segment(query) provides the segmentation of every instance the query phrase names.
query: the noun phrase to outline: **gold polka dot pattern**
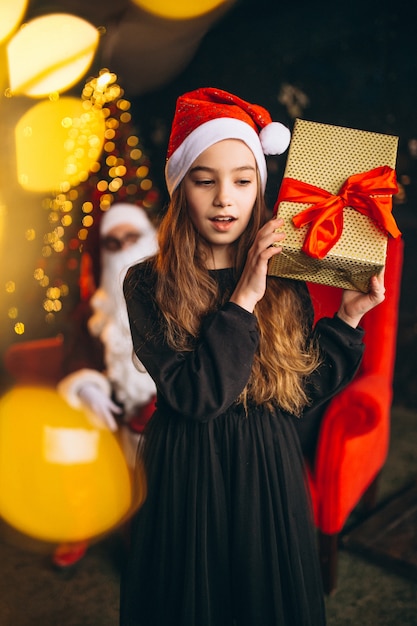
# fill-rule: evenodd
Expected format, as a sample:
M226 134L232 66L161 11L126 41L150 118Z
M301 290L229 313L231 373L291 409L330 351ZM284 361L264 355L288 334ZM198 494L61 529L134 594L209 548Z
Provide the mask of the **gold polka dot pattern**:
M307 208L307 204L284 201L280 203L277 214L284 219L286 236L282 252L271 259L268 270L269 274L368 292L369 278L374 274L380 272L385 262L387 242L387 237L371 219L349 207L344 209L344 229L341 237L324 259L313 259L301 250L309 226L297 228L292 224L292 217ZM297 119L295 123L284 176L303 181L336 194L349 176L367 171L376 167L386 165L395 168L398 142L399 137Z

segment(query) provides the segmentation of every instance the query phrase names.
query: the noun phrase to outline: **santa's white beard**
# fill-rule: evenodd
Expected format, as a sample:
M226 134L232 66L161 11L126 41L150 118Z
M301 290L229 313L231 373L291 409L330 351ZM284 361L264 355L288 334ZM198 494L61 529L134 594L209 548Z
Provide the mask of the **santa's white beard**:
M155 393L155 384L142 365L140 372L133 363L133 347L125 301L122 287L124 277L129 266L155 253L157 248L156 236L153 234L142 238L135 244L119 252L111 252L103 251L102 258L102 270L100 286L91 299L93 314L89 321L89 329L92 334L100 338L103 343L106 374L113 387L117 400L122 403L127 415L132 415L137 408L147 403Z

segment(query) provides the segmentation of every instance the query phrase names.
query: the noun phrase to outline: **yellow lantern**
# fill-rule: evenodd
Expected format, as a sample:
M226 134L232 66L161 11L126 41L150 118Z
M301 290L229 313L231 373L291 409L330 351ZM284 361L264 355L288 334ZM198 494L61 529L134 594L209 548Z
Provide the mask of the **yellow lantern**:
M17 27L21 20L27 8L28 0L0 0L0 43L4 41Z
M213 10L224 4L227 0L144 0L134 0L135 4L141 8L160 17L170 19L186 19L195 18Z
M90 168L99 158L104 144L105 122L102 110L91 107L89 103L73 97L63 97L56 100L42 101L27 111L19 120L15 129L17 179L20 184L26 190L38 192L48 192L60 190L63 185L74 187L87 178Z
M32 97L42 97L54 92L60 92L71 87L83 76L90 66L98 45L99 37L97 29L88 22L76 16L68 14L50 14L32 20L26 24L12 37L7 46L7 51L9 70L10 90L13 95L22 94Z
M71 409L53 388L17 386L6 393L0 401L0 515L9 525L28 536L42 541L57 542L88 540L101 537L122 522L143 502L145 495L144 476L138 474L135 484L116 436L107 429L96 429L91 425L82 411Z

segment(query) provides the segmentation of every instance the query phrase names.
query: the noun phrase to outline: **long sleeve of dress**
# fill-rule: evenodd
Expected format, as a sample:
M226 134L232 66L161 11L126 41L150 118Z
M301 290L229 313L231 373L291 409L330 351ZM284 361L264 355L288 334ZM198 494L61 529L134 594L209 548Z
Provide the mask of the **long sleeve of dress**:
M160 335L152 332L157 314L149 297L140 293L140 287L145 281L129 272L125 282L125 292L135 354L143 364L155 382L158 390L158 404L166 403L172 411L194 420L207 421L218 416L234 403L248 381L254 356L259 342L256 317L233 303L227 303L219 310L207 318L203 324L198 342L193 351L178 353L168 347ZM140 266L136 266L135 270L140 273ZM129 285L135 284L134 290Z
M365 346L363 342L364 331L360 328L353 328L336 316L332 318L323 318L318 321L314 333L319 343L321 354L321 364L309 378L307 382L307 394L311 401L311 407L315 410L344 388L353 378L357 371L361 362ZM304 414L309 414L307 409Z
M149 294L149 281L144 274L145 270L141 264L127 272L124 288L135 353L155 381L158 391L158 406L165 404L174 412L192 420L207 421L219 416L233 404L247 383L259 341L256 317L239 306L229 302L205 319L194 351L179 353L169 348L155 329L158 313ZM352 329L338 319L320 321L316 328L323 356L322 365L308 383L309 392L315 404L323 402L340 389L351 379L361 359L363 347L361 331Z

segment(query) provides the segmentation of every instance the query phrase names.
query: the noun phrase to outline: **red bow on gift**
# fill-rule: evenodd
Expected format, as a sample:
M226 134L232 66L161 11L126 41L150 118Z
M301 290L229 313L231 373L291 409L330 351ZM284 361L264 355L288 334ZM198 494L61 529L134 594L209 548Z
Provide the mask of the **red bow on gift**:
M313 205L292 218L295 226L300 227L310 224L303 246L303 251L313 258L324 258L329 251L339 240L343 230L343 211L344 207L350 207L371 218L386 232L395 238L401 234L391 213L392 207L391 196L398 191L396 180L395 171L387 166L381 166L363 173L352 175L345 182L336 195L308 183L291 178L284 178L281 187L275 209L275 214L279 203L283 201L306 203Z

